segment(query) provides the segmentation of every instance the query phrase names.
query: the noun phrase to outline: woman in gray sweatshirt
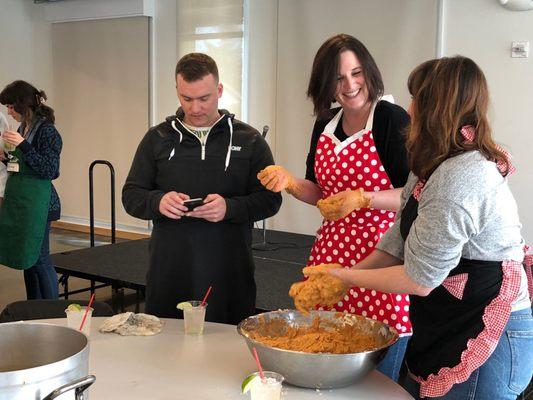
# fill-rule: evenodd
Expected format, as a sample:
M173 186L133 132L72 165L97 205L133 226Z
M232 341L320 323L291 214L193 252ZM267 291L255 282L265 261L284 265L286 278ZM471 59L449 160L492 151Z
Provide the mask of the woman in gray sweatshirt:
M412 99L410 110L412 124L406 137L411 173L402 193L401 210L397 215L394 226L384 235L374 252L354 269L334 270L330 271L348 284L393 293L407 293L411 295L410 317L414 332L407 349L405 361L407 375L403 386L416 398L463 399L514 399L527 386L533 371L533 322L527 274L523 267L526 251L521 234L517 206L507 182L507 176L514 171L506 152L494 143L487 117L488 89L484 74L472 60L460 56L427 61L411 72L408 84Z

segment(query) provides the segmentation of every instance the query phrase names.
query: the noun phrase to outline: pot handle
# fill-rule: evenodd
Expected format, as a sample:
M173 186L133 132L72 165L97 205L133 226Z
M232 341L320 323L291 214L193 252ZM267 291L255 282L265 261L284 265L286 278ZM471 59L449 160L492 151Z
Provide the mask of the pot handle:
M94 375L88 375L88 376L74 380L56 389L42 400L52 400L65 393L71 390L75 389L75 400L82 400L85 398L83 393L88 387L94 383L96 379Z

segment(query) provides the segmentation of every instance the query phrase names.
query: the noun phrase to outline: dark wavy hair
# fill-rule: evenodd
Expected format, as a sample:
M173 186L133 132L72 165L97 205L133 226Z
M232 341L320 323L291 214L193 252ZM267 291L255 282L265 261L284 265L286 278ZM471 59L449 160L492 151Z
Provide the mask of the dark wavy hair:
M38 90L34 86L27 82L22 80L17 80L7 85L0 93L0 104L5 105L11 105L17 113L21 114L23 123L31 123L34 116L38 116L53 124L55 120L54 110L50 107L44 104L47 99L46 93L42 90Z
M411 123L406 142L410 169L421 179L427 179L436 168L447 159L467 151L478 150L489 160L503 163L505 168L501 175L507 175L510 167L508 159L492 138L491 129L487 116L489 97L488 87L484 74L474 61L462 56L429 60L416 67L411 73L408 80L408 88L412 97L411 116ZM461 133L461 127L471 125L475 130L475 139L469 143Z
M384 93L384 87L382 77L380 72L372 56L363 43L351 35L343 34L339 34L330 38L323 43L315 56L307 91L307 96L313 101L314 109L314 114L320 117L326 116L335 100L335 94L337 86L337 82L336 77L339 70L339 62L341 53L348 51L353 51L361 65L365 80L368 92L369 101L373 102Z

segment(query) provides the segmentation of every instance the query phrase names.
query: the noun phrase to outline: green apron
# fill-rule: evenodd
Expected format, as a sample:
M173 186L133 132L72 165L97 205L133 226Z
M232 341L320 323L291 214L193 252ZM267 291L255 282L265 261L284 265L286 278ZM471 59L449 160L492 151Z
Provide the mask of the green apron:
M23 160L21 151L17 148L12 154L18 159L19 167L19 172L10 172L6 184L3 203L0 207L0 264L16 269L26 269L32 267L39 257L46 226L51 195L51 180L40 178Z

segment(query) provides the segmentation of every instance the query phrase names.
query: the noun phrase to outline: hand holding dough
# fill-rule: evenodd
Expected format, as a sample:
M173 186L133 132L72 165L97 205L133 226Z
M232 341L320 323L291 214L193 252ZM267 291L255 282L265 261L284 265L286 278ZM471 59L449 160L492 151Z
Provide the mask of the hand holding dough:
M362 188L352 191L353 190L348 190L337 193L327 198L317 202L317 206L325 219L333 221L337 220L346 216L356 209L370 207L371 198L365 194L364 190Z
M321 265L311 266L303 268L303 275L309 278L305 281L294 283L290 289L289 294L294 300L295 308L305 314L307 314L309 310L314 308L318 305L329 306L336 304L348 291L348 287L339 279L327 273L328 270L336 268L344 268L338 264L319 264Z
M294 178L286 169L281 166L275 165L271 165L260 171L257 176L263 186L269 190L275 192L279 192L285 189L290 193L295 191L297 188Z

